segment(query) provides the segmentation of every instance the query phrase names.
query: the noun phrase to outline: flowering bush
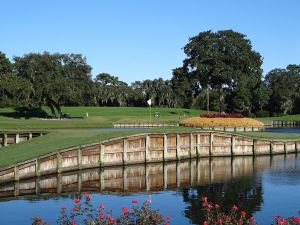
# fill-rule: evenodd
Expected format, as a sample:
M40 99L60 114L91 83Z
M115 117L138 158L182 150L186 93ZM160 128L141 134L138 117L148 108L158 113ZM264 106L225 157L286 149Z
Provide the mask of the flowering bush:
M275 221L275 225L299 225L300 223L300 217L295 217L297 216L286 218L280 216L276 216L274 217Z
M241 114L237 113L206 113L208 114L204 114L200 115L200 117L205 118L243 118L245 117Z
M71 209L68 213L66 206L61 206L60 213L57 222L58 225L75 225L79 224L92 225L130 225L157 225L161 224L165 225L169 225L170 221L170 216L163 217L163 215L157 210L153 210L150 206L151 200L145 200L140 207L137 200L132 201L133 205L131 208L123 207L121 208L122 212L121 216L113 217L112 210L105 212L105 206L102 204L95 209L91 203L91 196L87 193L83 193L83 199L77 198L74 199L73 207ZM50 225L38 217L33 217L33 221L32 225Z
M218 225L222 224L237 225L252 225L257 224L253 216L249 215L244 211L240 211L239 208L235 205L232 206L231 210L227 213L221 211L220 206L220 205L209 202L208 201L207 197L202 197L202 206L204 209L206 215L206 219L203 224L204 225Z
M261 122L257 120L248 118L208 118L196 117L192 117L187 119L186 119L181 122L181 125L187 126L198 127L211 127L215 126L216 127L218 126L223 127L228 126L235 127L239 126L243 127L252 126L261 126L265 125Z

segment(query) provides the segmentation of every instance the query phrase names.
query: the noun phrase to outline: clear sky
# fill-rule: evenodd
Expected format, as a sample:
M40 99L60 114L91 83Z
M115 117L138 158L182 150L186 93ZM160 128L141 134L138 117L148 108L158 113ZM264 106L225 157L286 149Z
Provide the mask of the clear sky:
M0 0L0 51L4 52L9 58L31 52L40 52L81 53L87 57L87 61L93 68L93 76L105 72L117 76L122 80L129 83L133 81L158 78L171 79L172 69L182 65L182 61L185 57L182 48L188 41L189 37L196 36L200 31L230 29L246 34L251 41L254 49L262 55L264 59L263 68L265 73L274 68L284 68L289 64L300 64L300 0L210 0L204 1L198 0L73 0Z

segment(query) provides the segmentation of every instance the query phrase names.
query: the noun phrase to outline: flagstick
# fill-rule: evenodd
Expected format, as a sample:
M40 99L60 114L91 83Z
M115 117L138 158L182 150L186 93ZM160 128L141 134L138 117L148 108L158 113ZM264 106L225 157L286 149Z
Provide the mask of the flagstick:
M150 126L151 124L151 104L150 107L150 116L149 114L150 122Z

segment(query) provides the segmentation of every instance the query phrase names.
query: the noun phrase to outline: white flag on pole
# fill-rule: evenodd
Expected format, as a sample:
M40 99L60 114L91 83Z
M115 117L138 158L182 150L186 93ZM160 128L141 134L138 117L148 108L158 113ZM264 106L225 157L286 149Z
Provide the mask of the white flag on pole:
M151 106L152 102L150 98L147 102L149 106Z

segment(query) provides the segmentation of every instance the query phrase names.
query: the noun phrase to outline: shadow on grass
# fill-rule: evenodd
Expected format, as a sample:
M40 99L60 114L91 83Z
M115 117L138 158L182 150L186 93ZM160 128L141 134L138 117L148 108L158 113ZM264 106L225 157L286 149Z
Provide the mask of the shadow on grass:
M20 107L16 107L15 109L14 107L14 112L0 112L0 116L11 117L9 118L14 118L18 119L19 118L23 118L28 119L33 117L46 118L52 118L47 112L40 108L36 108Z

